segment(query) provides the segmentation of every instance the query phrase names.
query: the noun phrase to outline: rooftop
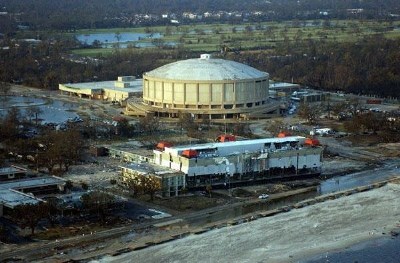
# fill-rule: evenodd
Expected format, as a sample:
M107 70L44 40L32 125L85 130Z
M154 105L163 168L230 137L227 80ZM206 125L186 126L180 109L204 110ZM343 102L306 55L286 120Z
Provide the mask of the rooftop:
M5 206L12 208L18 205L25 204L29 204L27 203L34 204L40 202L42 200L33 196L29 194L23 193L18 191L18 189L23 189L43 186L63 184L65 181L64 179L53 176L45 176L47 177L31 178L25 179L12 181L8 181L0 184L0 203L4 203Z
M24 204L35 204L41 201L41 199L35 197L30 195L26 194L10 189L0 189L0 203L3 203L8 207L12 208L19 205Z
M19 167L13 166L9 167L0 168L0 175L5 174L21 173L21 172L23 173L27 172L25 171L27 170Z
M0 183L0 190L11 189L20 189L27 188L44 186L57 184L61 184L65 183L65 180L61 178L53 176L47 176L45 177L29 178L18 180L11 181L7 181L2 183Z
M79 89L86 89L97 90L104 89L102 90L110 89L115 91L126 92L142 92L142 79L134 79L136 80L129 81L125 81L125 83L129 83L129 87L126 88L116 87L115 84L116 81L107 81L93 82L73 83L69 83L63 84L65 87Z
M260 71L247 65L233 61L220 59L214 59L204 53L200 58L190 59L174 62L163 66L146 73L145 76L157 78L176 80L197 80L201 81L222 80L242 80L262 78L268 78L268 73Z
M270 82L269 87L273 89L274 88L287 88L300 87L300 85L295 83L278 82Z
M174 147L166 147L166 152L174 151L178 151L178 152L189 149L194 150L207 149L220 148L236 146L238 147L243 146L264 143L278 143L303 140L305 139L305 137L299 136L287 136L289 137L277 138L268 138L249 140L238 141L224 142L215 142L202 144L186 145Z
M129 163L131 164L127 164L120 167L125 168L126 168L134 170L139 172L145 174L151 173L156 175L173 174L181 173L181 172L158 165L150 163L139 163L141 164L135 163Z

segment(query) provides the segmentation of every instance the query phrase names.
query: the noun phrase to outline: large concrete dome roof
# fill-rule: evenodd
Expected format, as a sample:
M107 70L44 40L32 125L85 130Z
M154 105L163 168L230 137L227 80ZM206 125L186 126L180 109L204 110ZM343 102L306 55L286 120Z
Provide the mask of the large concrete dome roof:
M212 59L209 54L204 54L199 58L189 59L168 64L146 73L145 76L150 77L163 79L180 80L212 81L213 80L219 81L226 80L236 80L255 79L268 77L268 74L246 65L238 62L220 59Z

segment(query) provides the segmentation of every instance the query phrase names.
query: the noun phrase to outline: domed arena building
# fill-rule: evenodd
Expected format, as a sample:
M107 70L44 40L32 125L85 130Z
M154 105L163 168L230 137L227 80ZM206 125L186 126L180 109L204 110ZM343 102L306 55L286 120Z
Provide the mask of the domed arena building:
M269 100L269 74L258 70L244 64L232 61L212 58L209 54L204 54L199 58L189 59L168 64L143 74L143 100L128 100L126 114L140 116L151 114L161 117L178 117L183 113L189 113L196 119L245 119L266 117L270 114L279 113L279 102Z

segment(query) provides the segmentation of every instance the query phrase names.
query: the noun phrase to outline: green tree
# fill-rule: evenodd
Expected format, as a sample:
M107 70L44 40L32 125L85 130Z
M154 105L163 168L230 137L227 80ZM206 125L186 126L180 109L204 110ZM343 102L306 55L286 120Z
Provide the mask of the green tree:
M48 207L44 208L44 211L47 212L46 217L53 228L55 224L58 216L59 216L60 213L58 200L56 198L52 198L47 200L46 201L43 205Z
M190 113L184 113L180 112L179 114L179 118L178 123L181 129L189 130L193 130L195 125L194 118Z
M67 192L72 190L73 188L73 182L71 180L67 180L65 184L64 188Z
M156 131L160 128L160 122L159 118L155 117L150 114L149 114L144 117L139 119L139 130L145 132L152 133Z
M82 195L82 197L81 197L83 208L89 212L89 213L96 214L100 217L101 220L104 224L106 216L110 213L109 212L110 208L114 205L116 200L114 196L105 192L99 191L93 191Z
M117 127L116 126L119 135L127 137L132 135L134 132L134 126L130 124L128 120L124 118L119 121Z
M253 33L253 27L250 25L246 25L245 28L245 34L250 35L254 34Z
M270 132L274 137L278 135L285 127L283 120L280 119L269 121L266 127L266 130Z
M0 224L0 241L5 242L9 241L8 240L8 235L6 227L2 224L1 226Z
M154 46L161 49L165 47L165 40L161 38L153 38L155 39L151 39L153 40L151 41Z
M299 117L300 117L308 121L309 123L314 124L315 124L321 111L321 105L312 105L308 103L303 103L305 102L301 103L299 107L298 112Z
M55 166L58 165L61 172L63 168L68 171L70 165L74 164L75 162L79 160L83 152L84 146L85 148L84 142L78 130L74 129L70 129L64 132L58 131L49 131L40 138L38 139L41 145L45 146L42 147L38 159L40 165L48 168L49 173L52 173Z
M363 107L363 106L359 99L357 98L353 98L348 101L347 102L347 109L351 112L352 116L354 116L358 115Z
M157 191L161 190L161 179L158 177L154 175L150 175L148 176L142 176L141 182L143 186L143 189L144 193L149 194L152 202L154 200L154 196Z
M153 174L144 175L140 175L138 174L126 180L129 189L132 191L134 196L142 195L145 194L149 194L152 201L154 200L154 196L157 191L161 190L161 178Z
M0 82L0 94L2 95L3 107L4 107L6 102L8 98L7 96L9 95L11 89L11 85L9 83L5 82Z
M170 26L166 26L165 29L165 34L166 36L170 36L172 33L172 27Z
M28 226L31 230L31 234L33 235L36 227L41 219L46 218L49 212L49 206L42 202L41 203L35 204L25 204L16 206L13 211L11 217L12 215L13 220L23 229Z
M38 116L43 113L43 111L40 107L36 106L30 106L26 108L26 114L29 118L31 123L33 117L34 119L35 117L35 124L38 125Z
M212 186L209 184L207 184L206 187L206 191L209 195L210 199L212 196Z
M6 142L6 144L10 143L12 144L17 138L19 134L19 127L21 120L21 113L19 109L15 107L11 107L1 121L0 130L0 141L2 141Z

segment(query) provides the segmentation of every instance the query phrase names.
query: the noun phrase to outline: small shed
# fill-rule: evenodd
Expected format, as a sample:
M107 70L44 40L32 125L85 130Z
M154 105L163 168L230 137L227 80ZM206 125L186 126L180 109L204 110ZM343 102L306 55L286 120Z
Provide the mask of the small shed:
M236 141L236 137L234 135L228 134L222 134L224 135L220 135L217 137L217 141L220 142L229 142Z
M277 137L280 138L282 138L287 137L292 135L289 133L289 132L283 131L279 133Z
M96 157L103 156L107 156L108 154L108 149L102 146L98 146L92 145L91 147L90 145L89 151L91 155Z
M162 141L160 142L156 145L156 149L163 151L164 151L166 147L171 147L174 145L171 143L166 141Z
M182 156L186 157L190 159L192 158L196 158L198 156L198 152L196 150L188 149L189 150L185 150L182 152Z
M319 140L310 138L308 138L304 141L304 145L307 146L316 147L314 146L319 146L320 144Z

